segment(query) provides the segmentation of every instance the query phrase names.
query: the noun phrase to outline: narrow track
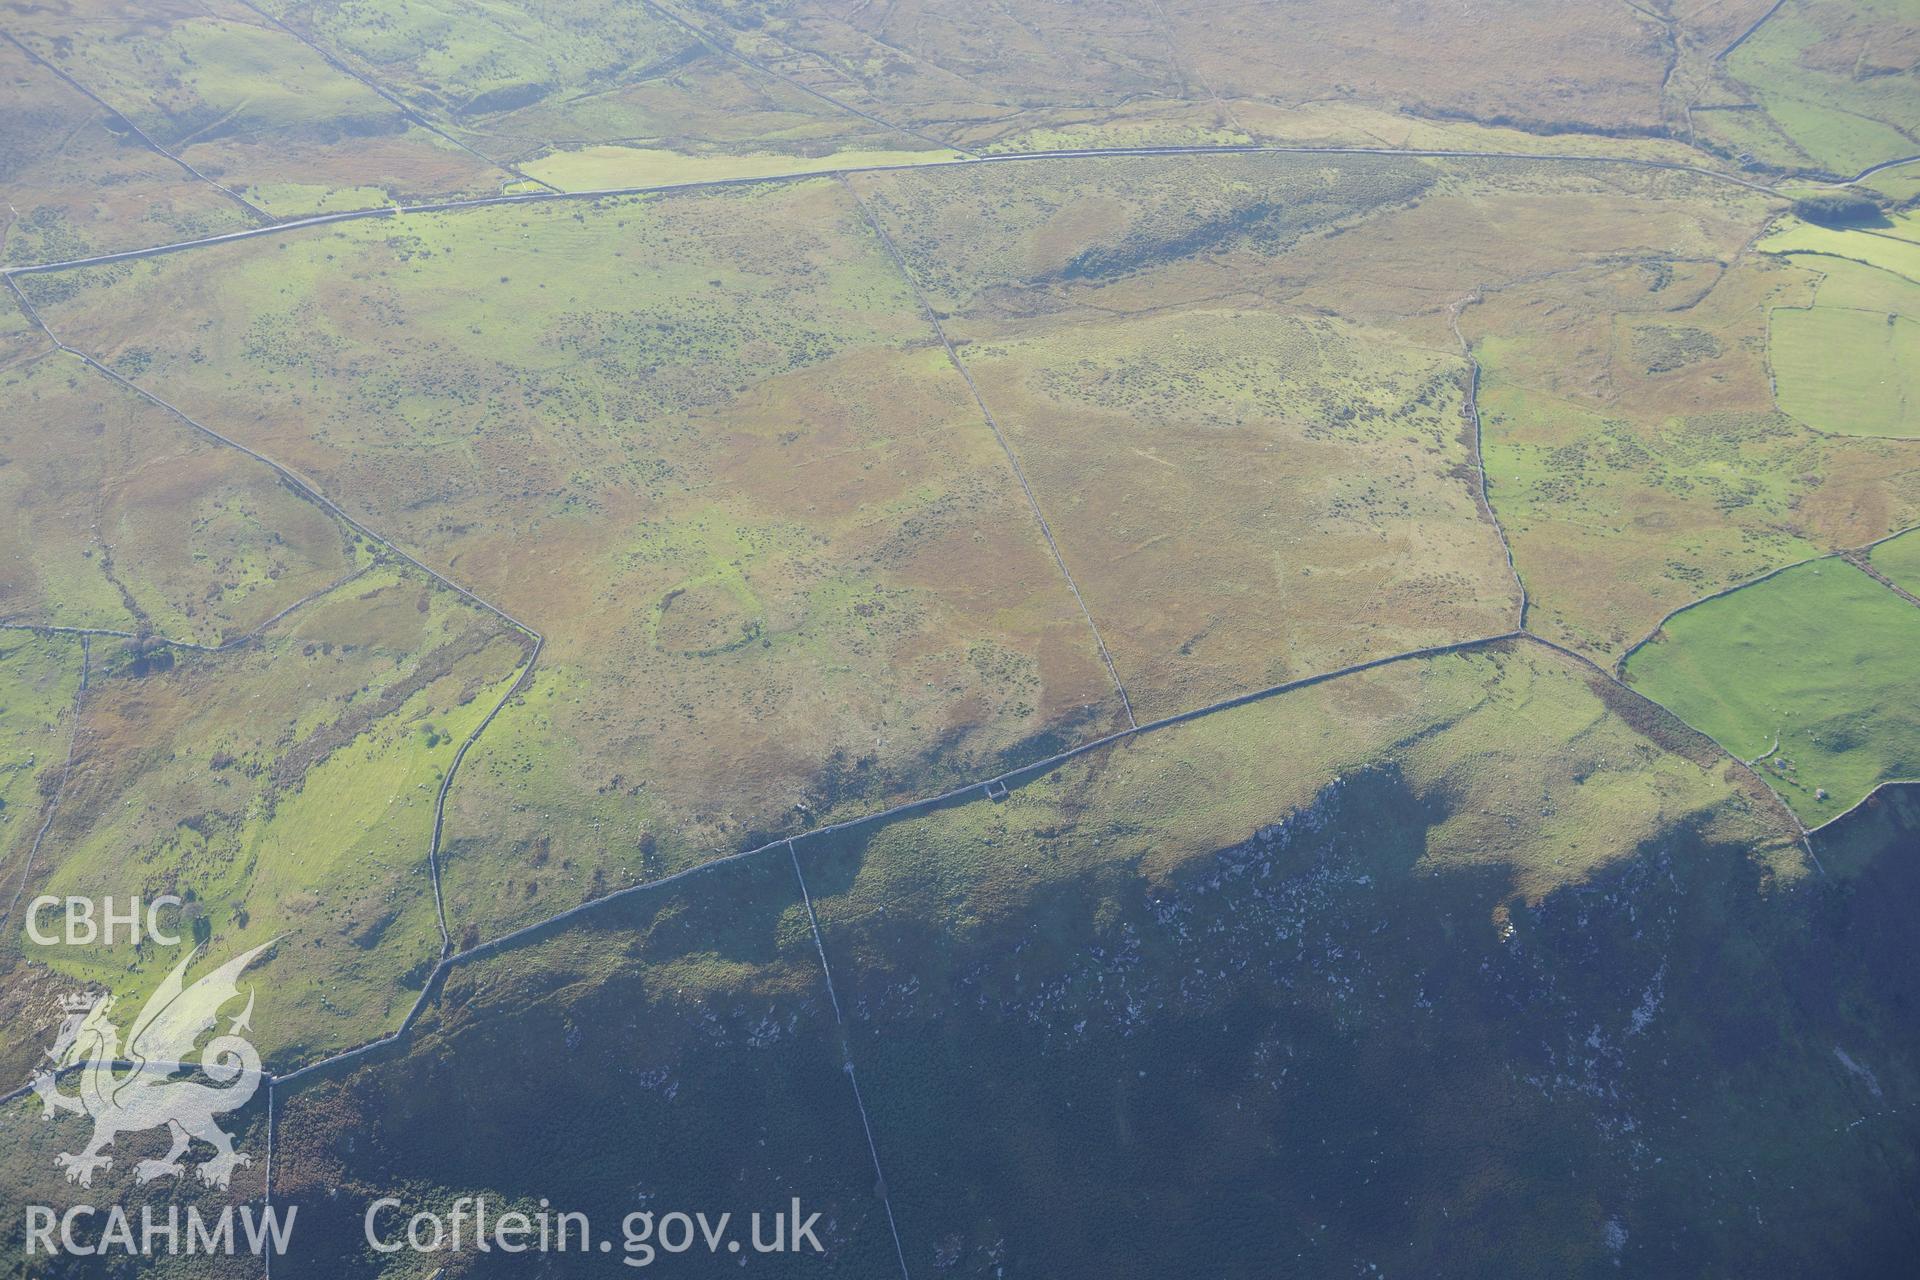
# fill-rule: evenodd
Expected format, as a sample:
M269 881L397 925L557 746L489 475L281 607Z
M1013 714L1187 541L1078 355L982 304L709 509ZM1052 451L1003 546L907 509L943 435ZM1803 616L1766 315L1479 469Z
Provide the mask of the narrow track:
M75 259L0 268L0 275L10 278L125 262L250 239L363 220L563 201L588 201L631 196L673 194L792 183L858 174L936 170L977 166L1184 156L1317 155L1537 162L1578 165L1616 166L1685 173L1784 199L1771 187L1727 172L1678 162L1575 154L1345 146L1220 144L1208 145L1053 150L980 155L928 161L849 166L796 173L748 176L557 192L542 192L447 200L345 211L277 222L272 225Z
M37 53L9 32L0 31L0 35L34 63L44 69L114 118L124 123L146 147L177 166L194 179L206 185L246 210L256 219L269 226L277 222L273 216L201 171L181 157L160 144L128 116L114 107L74 77Z
M140 640L186 651L208 654L225 653L254 641L275 625L303 607L347 585L375 567L376 563L370 563L295 601L241 635L212 645L151 633L134 632L119 629L78 627L19 621L0 621L0 630L20 630L51 636L65 635Z
M1018 458L985 401L971 373L958 354L937 314L881 222L875 217L849 183L842 179L842 185L866 222L873 231L922 310L956 372L961 376L974 402L1008 462L1051 553L1092 634L1101 659L1120 698L1130 726L1138 727L1130 699L1093 617L1075 581Z
M442 963L453 951L445 910L440 861L447 797L462 762L477 739L529 681L545 643L540 632L431 567L352 516L302 476L260 452L198 421L186 412L115 371L91 355L65 344L50 328L10 276L4 282L25 316L59 349L202 434L249 457L272 470L288 487L350 528L452 592L494 616L531 640L531 648L515 680L458 748L444 775L436 796L431 835L427 856L441 942Z
M399 111L406 119L467 154L517 180L535 184L552 192L558 192L561 188L522 172L516 165L492 159L440 126L400 96L372 78L361 73L341 58L250 0L238 0L241 5L303 45L336 70L360 83Z
M894 1243L903 1280L911 1280L871 1122L859 1085L844 1020L833 982L831 971L812 901L793 840L789 839L786 844L806 912L841 1041L843 1064L863 1126L876 1179Z
M962 146L937 138L918 130L891 122L816 89L795 77L775 69L741 52L728 40L723 40L653 0L639 0L643 7L663 20L679 28L707 47L763 75L776 80L841 112L852 115L879 127L936 147L970 156L976 154Z
M1481 302L1481 293L1477 290L1448 308L1449 326L1469 367L1469 380L1466 395L1466 406L1473 432L1472 453L1477 475L1478 505L1496 533L1517 593L1517 615L1516 630L1526 631L1530 602L1529 593L1518 570L1510 540L1492 504L1484 456L1483 440L1484 436L1478 401L1483 369L1458 324L1464 307Z

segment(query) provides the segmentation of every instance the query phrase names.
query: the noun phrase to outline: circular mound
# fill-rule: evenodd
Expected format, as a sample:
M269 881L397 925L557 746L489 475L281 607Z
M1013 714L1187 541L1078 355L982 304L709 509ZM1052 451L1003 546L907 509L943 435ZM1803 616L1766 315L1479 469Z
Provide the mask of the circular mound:
M716 654L750 642L760 634L762 623L758 610L733 589L719 582L672 589L663 597L658 609L655 631L655 647L664 653L694 656Z

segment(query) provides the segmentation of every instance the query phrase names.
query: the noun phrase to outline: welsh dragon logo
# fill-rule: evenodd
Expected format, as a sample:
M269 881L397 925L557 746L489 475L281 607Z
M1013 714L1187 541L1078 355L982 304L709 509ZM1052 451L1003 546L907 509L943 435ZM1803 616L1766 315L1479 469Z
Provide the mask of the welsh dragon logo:
M67 1015L48 1055L51 1065L37 1072L31 1084L50 1120L60 1111L93 1118L93 1137L81 1152L54 1157L70 1181L89 1187L96 1171L112 1168L113 1158L103 1153L119 1135L166 1127L173 1143L164 1158L139 1161L134 1172L141 1183L186 1172L182 1159L196 1137L214 1148L215 1156L198 1166L198 1176L208 1187L227 1188L235 1168L252 1162L236 1150L214 1117L244 1106L258 1089L263 1074L257 1050L241 1033L250 1030L253 994L225 1033L210 1040L195 1060L189 1060L201 1036L218 1024L221 1009L239 996L238 976L274 942L268 942L231 960L185 987L182 979L198 948L184 957L143 1006L121 1046L119 1030L110 1017L115 1002L112 996L62 1002ZM60 1073L78 1067L78 1096L59 1091ZM214 1085L176 1075L195 1068Z

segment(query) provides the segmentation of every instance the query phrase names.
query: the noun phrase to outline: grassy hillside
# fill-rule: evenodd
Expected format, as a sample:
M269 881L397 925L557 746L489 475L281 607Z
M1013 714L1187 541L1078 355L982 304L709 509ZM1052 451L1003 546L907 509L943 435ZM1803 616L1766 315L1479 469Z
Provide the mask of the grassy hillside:
M1872 565L1910 593L1920 594L1920 532L1904 534L1875 548L1870 555Z
M277 950L260 961L256 1041L269 1062L280 1066L372 1038L399 1021L441 949L426 861L437 787L460 743L505 693L525 653L496 621L411 573L379 566L296 613L251 645L215 655L111 641L97 642L72 773L26 894L184 897L194 940L221 957L279 938ZM5 956L6 984L29 983L42 965L72 984L110 988L132 1004L151 990L179 958L162 947L42 947L20 936ZM42 1038L51 1009L23 1013L12 1044L20 1065Z
M1544 650L1526 646L1376 672L1223 714L1021 781L1013 790L797 847L833 979L830 994L785 848L628 899L456 972L408 1050L297 1094L282 1112L276 1194L313 1226L287 1274L373 1275L359 1214L394 1186L411 1207L482 1193L502 1207L544 1195L608 1224L629 1208L724 1203L740 1212L793 1194L823 1212L835 1274L895 1274L889 1214L909 1268L959 1275L1010 1273L1153 1275L1198 1256L1222 1276L1371 1265L1438 1275L1480 1274L1489 1257L1584 1274L1824 1263L1872 1273L1912 1244L1892 1206L1913 1182L1906 1106L1919 1068L1907 1039L1859 1012L1897 988L1916 886L1891 830L1859 847L1844 884L1812 877L1755 792L1677 730ZM468 1253L433 1260L481 1276L500 1259ZM588 1274L600 1261L550 1254L555 1274ZM854 1060L867 1116L855 1111L841 1052Z
M1920 322L1893 314L1816 306L1804 311L1782 309L1774 312L1771 341L1781 409L1820 430L1841 434L1912 438L1920 433L1920 345Z
M1882 780L1920 778L1920 701L1920 609L1843 560L1825 560L1786 572L1671 618L1653 643L1636 653L1626 667L1631 683L1744 759L1759 759L1765 777L1810 826L1830 818L1856 803Z

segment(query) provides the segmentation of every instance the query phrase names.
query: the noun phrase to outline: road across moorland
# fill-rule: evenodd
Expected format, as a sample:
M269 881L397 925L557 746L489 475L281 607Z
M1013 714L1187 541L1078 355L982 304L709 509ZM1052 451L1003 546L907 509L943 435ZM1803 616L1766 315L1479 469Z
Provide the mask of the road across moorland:
M367 220L566 201L587 201L645 195L662 195L790 183L860 174L936 170L998 165L1184 156L1303 155L1538 162L1575 165L1616 166L1682 173L1733 184L1772 197L1780 194L1764 183L1724 171L1677 162L1630 157L1478 150L1260 144L1215 144L1116 148L1063 149L953 157L934 160L837 167L809 171L567 191L543 191L387 206L323 214L160 245L59 261L0 268L5 277L28 276L131 261L302 230Z
M1689 173L1777 196L1769 187L1731 174L1675 162L1618 157L1444 149L1235 145L1056 150L942 160L921 164L894 164L576 192L543 192L344 212L159 246L63 262L8 268L0 274L25 315L59 349L205 435L269 467L302 496L430 578L501 619L533 642L515 682L461 745L437 795L428 860L442 941L440 957L399 1027L391 1033L271 1078L269 1084L293 1084L404 1041L451 970L534 938L618 900L655 890L785 845L786 837L749 850L720 855L667 876L615 890L457 953L453 951L441 888L439 860L447 795L468 749L527 683L545 643L540 632L428 566L351 515L304 478L265 455L211 428L56 336L19 288L16 277L122 262L308 228L362 220L493 207L774 184L862 173L1001 164L1201 155L1335 155L1544 162L1620 166ZM1089 752L1238 707L1385 666L1508 643L1536 643L1574 661L1661 714L1681 721L1587 656L1522 628L1502 633L1401 652L1262 688L1110 733L1006 772L809 831L792 839L823 836L929 809L1042 773ZM1512 566L1511 547L1487 496L1477 430L1474 450L1489 514ZM1780 807L1818 869L1806 827L1783 803ZM1766 788L1762 776L1728 752L1726 757ZM0 1104L20 1095L0 1095Z

